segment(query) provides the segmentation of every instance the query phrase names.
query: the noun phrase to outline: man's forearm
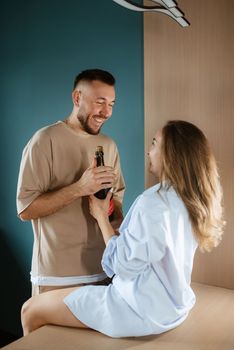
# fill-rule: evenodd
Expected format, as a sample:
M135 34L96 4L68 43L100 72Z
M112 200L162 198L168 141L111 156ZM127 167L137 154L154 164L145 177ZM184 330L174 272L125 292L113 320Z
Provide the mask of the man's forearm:
M78 198L83 196L87 196L97 192L105 187L106 183L110 184L110 187L112 187L115 180L115 176L114 172L112 168L103 166L101 167L96 167L94 164L86 170L78 181L70 185L64 187L59 190L45 193L36 198L23 212L19 215L22 220L31 220L50 215L54 213L68 205L74 201Z
M68 205L80 197L84 195L81 190L77 183L75 183L70 185L56 191L48 192L43 194L38 197L19 215L22 220L29 220L36 219L50 215L54 213Z

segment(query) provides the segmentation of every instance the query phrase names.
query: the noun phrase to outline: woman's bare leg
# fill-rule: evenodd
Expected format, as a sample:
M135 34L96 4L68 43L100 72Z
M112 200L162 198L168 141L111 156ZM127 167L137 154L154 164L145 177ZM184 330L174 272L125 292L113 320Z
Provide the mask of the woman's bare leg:
M46 292L31 298L27 301L24 304L21 311L21 318L24 335L26 335L36 329L44 325L49 324L72 327L83 328L89 328L80 322L72 313L63 301L64 298L73 291L77 289L77 286L72 288L68 288Z

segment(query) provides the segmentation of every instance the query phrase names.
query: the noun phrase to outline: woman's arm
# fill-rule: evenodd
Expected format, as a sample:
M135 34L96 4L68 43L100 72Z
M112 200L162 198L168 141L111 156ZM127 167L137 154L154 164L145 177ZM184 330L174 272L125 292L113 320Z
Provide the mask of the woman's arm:
M106 199L102 200L98 199L94 196L93 195L89 197L90 211L91 214L97 221L103 236L106 246L108 242L115 234L115 232L112 226L109 221L108 212L110 199L112 194L110 190L107 195Z

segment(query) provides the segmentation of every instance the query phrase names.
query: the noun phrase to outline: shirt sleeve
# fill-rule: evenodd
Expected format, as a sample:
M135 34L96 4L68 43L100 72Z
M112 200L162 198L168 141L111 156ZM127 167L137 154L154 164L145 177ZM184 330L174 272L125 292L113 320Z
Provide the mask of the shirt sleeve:
M111 277L115 274L124 279L133 278L142 273L149 265L153 264L157 261L161 260L165 253L165 235L164 228L156 213L155 218L148 214L146 210L138 210L133 210L131 217L126 227L120 228L120 236L114 236L108 243L104 252L102 262L102 266L107 275Z
M48 191L51 182L52 164L50 141L47 137L39 134L33 137L26 146L23 152L21 162L18 180L17 191L17 199L16 199L18 215L23 211L41 194Z

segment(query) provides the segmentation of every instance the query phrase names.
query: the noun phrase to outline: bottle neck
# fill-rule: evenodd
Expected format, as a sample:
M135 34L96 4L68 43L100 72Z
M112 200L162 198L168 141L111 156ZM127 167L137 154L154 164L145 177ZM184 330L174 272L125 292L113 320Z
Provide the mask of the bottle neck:
M100 166L104 166L104 160L103 153L101 152L96 152L96 156L95 154L96 157L97 167Z

